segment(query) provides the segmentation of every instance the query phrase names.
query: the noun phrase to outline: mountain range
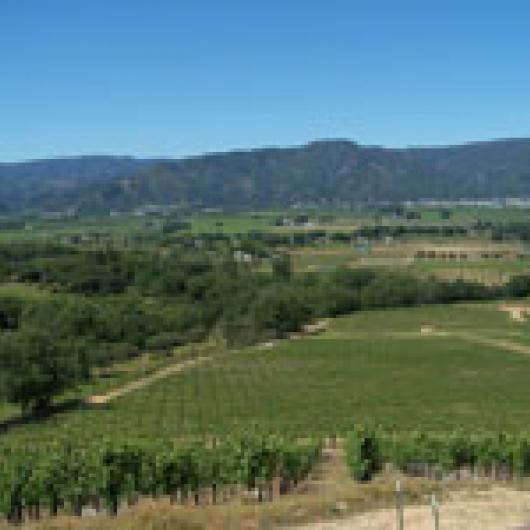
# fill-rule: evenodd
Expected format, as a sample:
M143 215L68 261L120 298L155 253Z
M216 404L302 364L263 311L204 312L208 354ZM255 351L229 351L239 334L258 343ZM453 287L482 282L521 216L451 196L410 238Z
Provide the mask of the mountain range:
M251 208L285 206L295 203L320 203L417 200L422 199L484 199L514 197L530 197L530 139L507 139L442 147L387 148L376 146L364 146L348 140L320 140L296 147L258 149L209 154L181 159L138 159L129 157L97 156L58 158L0 165L0 213L26 211L61 211L102 212L112 210L125 211L145 205L179 204L202 207L247 207Z

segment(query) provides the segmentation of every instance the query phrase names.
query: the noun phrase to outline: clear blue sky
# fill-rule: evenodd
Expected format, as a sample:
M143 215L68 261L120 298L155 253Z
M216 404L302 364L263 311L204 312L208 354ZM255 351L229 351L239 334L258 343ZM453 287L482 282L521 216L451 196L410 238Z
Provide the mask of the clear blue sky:
M346 137L363 143L396 146L415 144L441 144L501 137L530 136L530 2L523 0L240 0L0 0L0 161L64 155L107 153L146 156L177 156L252 146L298 144L317 138Z

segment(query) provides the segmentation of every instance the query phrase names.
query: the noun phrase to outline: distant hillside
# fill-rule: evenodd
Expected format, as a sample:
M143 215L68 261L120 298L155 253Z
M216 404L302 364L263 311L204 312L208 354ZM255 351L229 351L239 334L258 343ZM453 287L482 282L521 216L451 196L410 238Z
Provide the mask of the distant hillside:
M129 209L146 204L183 203L204 206L229 207L260 207L288 205L298 202L346 201L351 202L444 198L448 199L469 198L530 197L530 139L511 139L446 147L394 149L362 146L350 141L339 140L319 141L293 148L272 148L214 154L178 160L153 161L110 157L89 157L0 165L0 205L7 209L64 210L68 208L87 210Z
M133 174L141 168L153 162L126 157L100 156L76 157L39 160L17 163L0 164L0 211L4 210L15 211L33 206L38 210L42 209L51 211L62 210L75 205L77 200L71 203L66 202L65 198L71 193L74 198L86 184L97 185L121 177Z

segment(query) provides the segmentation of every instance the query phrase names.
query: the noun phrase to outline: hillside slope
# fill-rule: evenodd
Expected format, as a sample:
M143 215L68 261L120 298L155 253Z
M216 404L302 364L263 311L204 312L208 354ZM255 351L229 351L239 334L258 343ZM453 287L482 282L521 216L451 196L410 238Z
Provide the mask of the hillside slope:
M443 147L394 149L364 146L345 140L318 141L299 147L262 149L212 154L178 160L140 160L128 158L94 157L5 165L0 165L0 203L5 209L28 208L39 210L62 210L73 207L88 210L129 209L146 204L183 203L204 206L227 207L247 206L254 207L284 206L299 202L334 202L389 201L428 198L486 198L530 196L530 139L511 139Z

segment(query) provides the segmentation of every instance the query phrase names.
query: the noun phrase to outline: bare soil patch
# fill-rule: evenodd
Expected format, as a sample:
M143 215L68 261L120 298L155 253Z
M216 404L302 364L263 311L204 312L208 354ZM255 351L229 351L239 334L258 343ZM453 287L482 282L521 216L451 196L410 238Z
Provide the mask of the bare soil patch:
M473 493L463 493L455 494L440 506L440 528L447 530L523 530L530 527L530 493L502 488L496 488L488 491ZM289 530L387 530L396 528L396 511L392 509L385 509L343 518L339 520L289 527ZM431 530L435 527L432 512L430 505L405 507L405 530Z

